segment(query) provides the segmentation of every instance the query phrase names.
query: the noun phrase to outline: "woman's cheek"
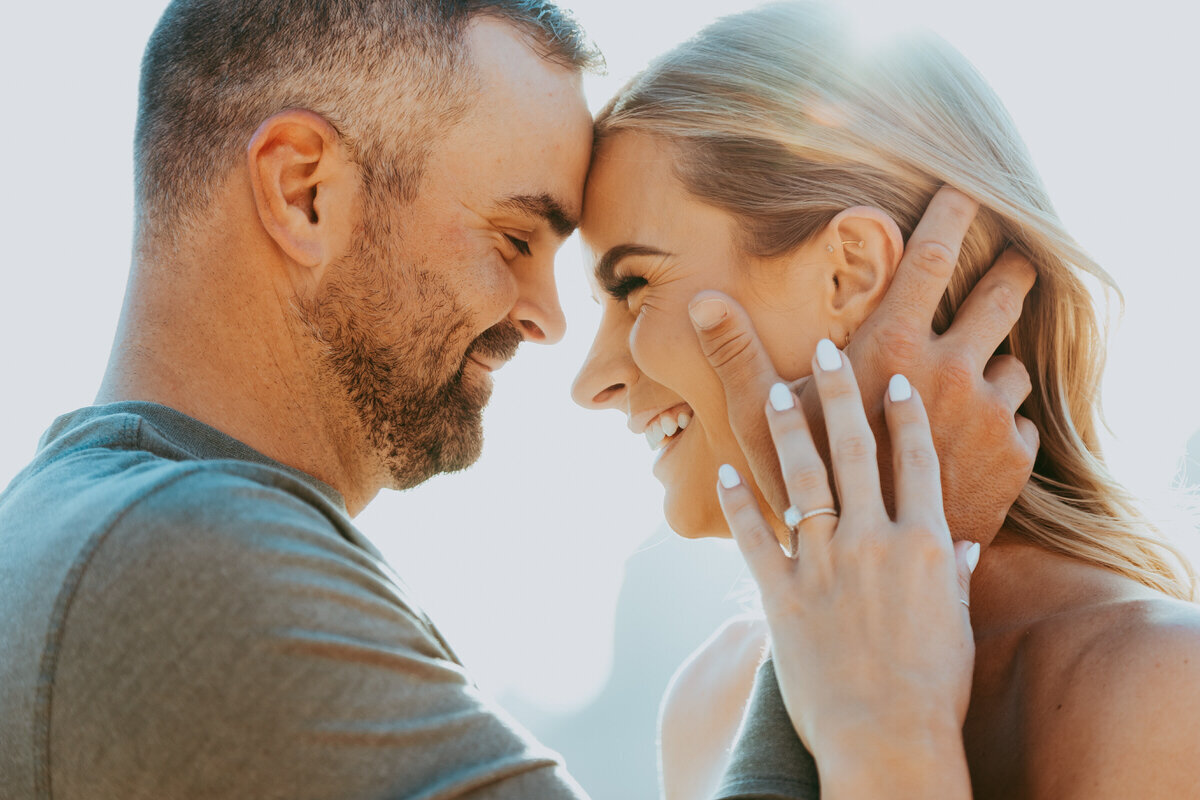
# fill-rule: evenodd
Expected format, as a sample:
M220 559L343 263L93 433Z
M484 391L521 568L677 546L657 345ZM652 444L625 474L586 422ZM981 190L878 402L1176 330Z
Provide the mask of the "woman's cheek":
M631 328L629 341L631 356L641 371L657 382L662 382L662 372L665 365L664 352L665 339L661 326L653 313L644 309L639 311Z
M695 383L690 378L700 367L709 368L687 314L686 305L680 305L678 309L668 305L647 301L640 306L630 333L630 350L635 362L649 377L681 394L687 393L689 384Z

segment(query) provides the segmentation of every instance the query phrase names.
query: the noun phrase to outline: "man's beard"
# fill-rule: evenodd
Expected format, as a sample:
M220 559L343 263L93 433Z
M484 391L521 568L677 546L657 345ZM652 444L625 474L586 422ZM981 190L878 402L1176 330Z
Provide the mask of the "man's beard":
M460 471L478 460L483 445L482 410L491 395L490 382L465 372L470 354L507 361L512 358L523 338L510 319L494 325L461 350L471 317L457 302L446 281L424 262L403 265L382 241L376 222L387 211L367 209L362 235L348 256L330 266L330 278L317 297L297 303L299 319L321 347L322 377L349 399L375 453L392 477L392 489L412 488L438 473Z

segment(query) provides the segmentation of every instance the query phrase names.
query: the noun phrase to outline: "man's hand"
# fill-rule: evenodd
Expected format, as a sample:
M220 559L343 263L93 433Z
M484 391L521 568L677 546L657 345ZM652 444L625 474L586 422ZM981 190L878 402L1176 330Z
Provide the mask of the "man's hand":
M883 493L889 501L892 495L891 454L880 400L892 375L904 374L924 397L941 466L946 519L955 538L990 543L1031 472L1038 445L1038 433L1031 422L1016 412L1031 390L1026 368L1012 356L992 356L1020 316L1024 298L1037 278L1029 262L1014 252L1005 252L977 284L944 335L933 334L932 319L956 265L960 246L978 206L957 190L944 188L936 194L909 241L890 289L878 308L855 333L845 351L853 362L870 423L878 439ZM725 303L726 315L707 327L696 326L702 348L724 385L731 425L754 474L755 481L779 517L787 506L786 494L763 410L770 387L780 379L743 309L725 295L707 291L693 299L692 308L709 299ZM793 384L823 456L828 464L826 438L816 390L804 379Z

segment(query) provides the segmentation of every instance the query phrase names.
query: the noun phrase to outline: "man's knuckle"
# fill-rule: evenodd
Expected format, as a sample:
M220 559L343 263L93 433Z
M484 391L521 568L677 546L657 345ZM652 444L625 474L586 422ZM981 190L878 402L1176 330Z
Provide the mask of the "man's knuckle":
M951 352L943 357L940 361L937 369L936 380L939 394L967 395L972 392L975 382L975 371L970 359L966 354L958 352Z
M954 268L957 258L956 253L946 245L936 240L925 240L912 245L911 252L912 263L920 269L937 276L942 276L949 273Z
M1022 310L1023 302L1008 284L1000 283L991 288L990 299L992 303L1006 320L1016 320L1020 315Z
M912 319L915 315L894 314L885 319L880 319L874 333L874 346L865 358L860 358L856 364L864 362L872 362L893 373L900 372L907 374L911 371L913 366L919 363L922 350L922 333L919 327L913 324Z
M1013 410L1004 402L986 402L978 405L976 415L982 430L990 433L992 439L998 444L1008 440L1015 427L1015 418Z

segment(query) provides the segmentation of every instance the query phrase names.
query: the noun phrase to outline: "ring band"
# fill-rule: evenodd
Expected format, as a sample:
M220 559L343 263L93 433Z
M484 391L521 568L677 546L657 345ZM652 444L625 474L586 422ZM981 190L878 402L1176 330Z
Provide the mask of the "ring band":
M961 598L959 598L959 602L963 604L969 611L970 608L970 604L968 600Z
M803 513L793 506L791 506L785 511L783 519L785 524L789 529L794 530L805 521L814 517L824 515L839 516L837 509L832 507L824 507L811 510Z

